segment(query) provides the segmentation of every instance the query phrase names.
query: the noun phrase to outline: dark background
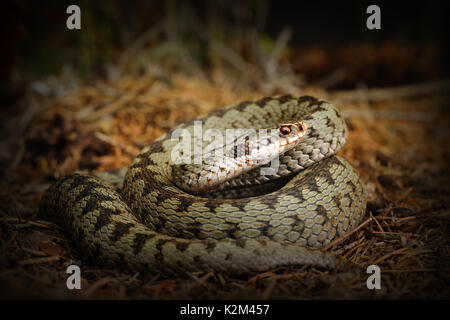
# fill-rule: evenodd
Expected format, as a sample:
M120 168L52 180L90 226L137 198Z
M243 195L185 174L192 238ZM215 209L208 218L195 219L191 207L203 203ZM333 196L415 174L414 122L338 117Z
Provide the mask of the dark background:
M179 1L27 1L6 1L2 6L2 49L1 92L11 98L3 101L10 102L19 95L21 86L29 80L60 72L63 66L70 65L84 78L104 76L107 65L117 63L121 52L146 31L162 24L166 31L166 37L158 37L147 45L155 47L168 39L171 31L190 51L203 68L211 66L212 62L207 52L210 40L204 38L199 32L198 21L201 29L211 31L250 61L254 58L246 48L249 37L264 35L274 41L284 27L291 29L290 47L298 52L307 48L318 46L328 51L351 44L367 43L377 47L387 42L399 45L407 51L414 51L412 59L419 65L425 60L433 60L433 66L427 66L429 72L417 74L410 72L389 81L380 82L381 76L366 81L373 85L387 85L446 77L450 74L446 62L448 54L447 36L449 32L448 14L450 5L448 1L307 1L195 1L191 2ZM68 15L64 12L69 4L79 4L82 14L82 32L66 30L65 23ZM366 9L371 3L381 6L382 29L370 31L366 27ZM350 88L355 85L354 81L343 85ZM330 58L336 64L345 63L336 59ZM296 70L308 76L308 70ZM295 60L295 52L289 58Z

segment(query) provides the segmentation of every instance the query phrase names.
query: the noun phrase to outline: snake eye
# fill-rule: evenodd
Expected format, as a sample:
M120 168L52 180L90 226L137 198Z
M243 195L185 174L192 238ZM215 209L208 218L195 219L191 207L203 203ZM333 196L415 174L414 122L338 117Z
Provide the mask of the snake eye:
M281 126L280 129L281 134L286 135L287 135L291 132L291 128L288 126Z

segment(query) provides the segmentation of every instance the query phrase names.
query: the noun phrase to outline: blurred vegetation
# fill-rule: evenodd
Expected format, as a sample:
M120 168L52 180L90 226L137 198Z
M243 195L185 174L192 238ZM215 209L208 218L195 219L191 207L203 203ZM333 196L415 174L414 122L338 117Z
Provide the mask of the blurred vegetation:
M69 66L75 69L81 76L104 75L108 64L122 62L132 70L139 71L152 61L166 67L179 68L188 64L191 68L193 63L202 67L220 62L215 52L217 43L226 43L239 53L252 60L251 53L245 46L251 41L251 35L246 32L258 15L264 12L267 2L224 3L218 2L213 5L209 2L195 4L175 0L151 2L137 1L132 2L101 0L97 1L79 1L82 19L82 31L70 31L66 29L65 22L67 18L66 9L73 1L55 1L42 4L38 3L19 1L12 6L19 18L15 23L19 31L17 71L24 76L42 76L60 71L62 67Z
M320 1L308 2L294 5L276 1L202 1L190 2L178 0L158 1L110 1L106 0L54 1L35 2L20 0L3 4L4 23L7 27L3 40L5 49L2 53L6 65L1 75L3 93L20 95L20 86L31 80L62 73L89 81L97 76L115 79L125 73L143 73L149 70L164 75L164 70L177 71L202 77L223 77L223 72L235 72L236 76L250 83L273 79L281 74L298 75L298 84L304 81L322 84L327 74L343 75L341 69L345 66L345 81L340 81L336 88L356 86L358 77L370 84L385 85L431 79L449 75L448 66L444 66L448 49L445 43L447 27L445 13L449 2L433 2L413 1L382 4L382 30L370 32L365 28L365 10L371 1L336 3ZM75 3L81 7L82 31L66 29L66 8ZM367 71L366 66L381 56L393 65L382 66L383 72L377 72L380 66L378 60ZM391 68L399 62L403 69L389 74ZM352 70L352 62L361 56L366 57ZM384 57L387 51L393 53L394 59ZM411 72L418 64L419 72ZM347 47L358 48L355 53ZM386 50L386 41L390 49Z

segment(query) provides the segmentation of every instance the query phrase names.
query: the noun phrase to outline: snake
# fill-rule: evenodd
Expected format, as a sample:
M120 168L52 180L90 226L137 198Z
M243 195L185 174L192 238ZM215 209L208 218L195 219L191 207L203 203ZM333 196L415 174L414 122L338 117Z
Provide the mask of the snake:
M161 274L178 275L193 272L223 272L233 274L245 274L265 271L282 266L297 265L333 269L343 260L321 248L357 227L364 215L367 201L364 183L350 163L336 153L346 144L348 132L347 126L338 109L330 102L310 96L279 95L241 102L179 124L143 148L119 179L119 170L112 171L120 181L118 186L99 175L76 173L65 176L52 183L42 197L39 206L39 215L57 224L66 233L84 261L103 267L128 272L157 272ZM211 150L224 150L225 157L207 156L194 163L189 163L199 152L183 153L187 148L180 143L186 137L192 137L192 149L214 136L209 132L223 132L229 129L270 129L268 136L253 134L254 139L241 138L230 139L235 146L225 150L217 144ZM244 150L236 155L237 149Z

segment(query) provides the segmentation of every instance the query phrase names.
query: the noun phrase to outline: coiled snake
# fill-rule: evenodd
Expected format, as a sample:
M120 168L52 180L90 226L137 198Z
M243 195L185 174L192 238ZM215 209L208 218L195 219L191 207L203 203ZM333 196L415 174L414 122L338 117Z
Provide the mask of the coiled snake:
M47 190L40 203L40 215L61 225L85 258L101 266L135 272L156 271L169 274L177 274L195 271L217 271L240 273L263 271L280 265L305 264L332 269L338 262L337 258L319 249L356 226L365 212L366 198L362 181L348 162L334 154L346 143L347 129L344 121L333 104L311 97L295 97L288 95L248 101L221 109L199 118L203 132L208 129L248 128L277 128L282 123L301 123L298 128L301 132L293 146L281 150L277 170L261 176L261 167L254 168L251 161L242 161L246 170L237 170L241 175L225 179L221 185L195 192L187 192L185 182L201 185L203 174L199 171L192 176L196 166L174 165L171 155L180 140L171 139L174 129L156 140L141 151L127 170L121 190L117 191L97 177L75 174L61 178ZM195 121L187 121L176 128L195 134ZM292 125L281 126L281 133L291 133ZM269 167L270 163L260 161L258 166ZM179 177L187 173L191 178ZM214 177L220 176L215 170Z

